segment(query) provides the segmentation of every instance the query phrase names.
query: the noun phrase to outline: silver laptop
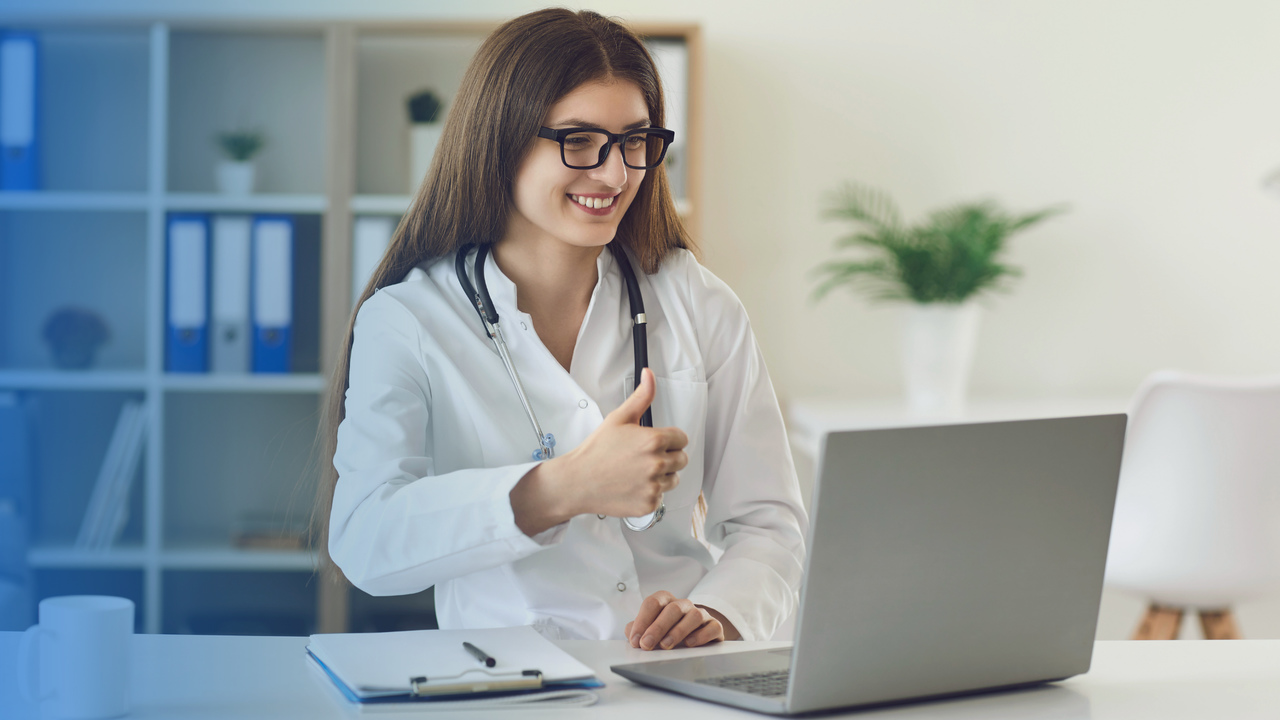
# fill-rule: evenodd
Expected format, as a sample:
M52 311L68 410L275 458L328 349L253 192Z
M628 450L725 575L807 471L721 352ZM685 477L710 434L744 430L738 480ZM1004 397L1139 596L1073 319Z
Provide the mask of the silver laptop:
M825 437L814 495L807 563L793 647L681 659L678 651L664 651L662 660L613 666L611 670L633 681L724 704L776 715L958 695L1060 680L1089 670L1126 422L1125 414L1099 416L839 432Z

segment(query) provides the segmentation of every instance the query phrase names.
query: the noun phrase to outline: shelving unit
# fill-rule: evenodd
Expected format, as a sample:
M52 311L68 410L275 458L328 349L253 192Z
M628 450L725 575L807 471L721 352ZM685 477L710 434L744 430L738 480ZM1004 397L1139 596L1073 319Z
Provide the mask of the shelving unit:
M493 23L111 21L107 23L54 19L12 25L0 14L0 26L36 31L40 36L43 190L0 193L0 393L16 393L32 412L37 470L29 559L39 596L91 592L131 596L139 606L139 629L149 632L296 631L399 628L430 621L430 593L400 598L372 598L312 577L317 558L311 550L262 550L233 547L229 529L243 513L275 513L281 526L310 513L320 401L350 314L353 219L360 215L401 217L411 205L405 96L428 86L450 103L466 65ZM293 215L301 238L319 242L321 265L314 294L319 330L311 369L286 375L173 374L165 372L165 232L170 212ZM105 551L78 550L73 544L119 412L125 401L142 402L147 420L143 458L128 501L129 518L120 541ZM638 26L639 31L687 52L684 128L673 174L683 216L697 235L700 34L693 25ZM48 314L67 305L91 308L106 320L112 336L88 371L57 370L40 334ZM244 197L214 192L215 133L237 128L261 128L268 141L258 165L260 192Z

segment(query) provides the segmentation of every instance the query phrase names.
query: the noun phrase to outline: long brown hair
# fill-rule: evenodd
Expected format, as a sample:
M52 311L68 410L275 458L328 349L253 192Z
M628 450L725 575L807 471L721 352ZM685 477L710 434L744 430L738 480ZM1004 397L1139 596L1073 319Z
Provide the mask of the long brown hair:
M491 244L502 237L513 206L513 180L551 106L583 83L608 79L633 82L642 92L652 125L664 125L664 93L653 61L639 37L624 25L593 12L546 9L521 16L500 26L484 41L469 65L447 119L431 167L381 261L364 290L348 325L338 363L329 382L320 433L321 469L311 523L324 569L336 570L328 554L328 525L337 475L333 462L339 425L345 417L345 395L349 385L350 355L356 311L377 289L400 282L412 268L424 262L450 255L466 243ZM678 247L697 251L674 207L664 166L648 171L613 240L628 248L646 273L655 273L663 258Z

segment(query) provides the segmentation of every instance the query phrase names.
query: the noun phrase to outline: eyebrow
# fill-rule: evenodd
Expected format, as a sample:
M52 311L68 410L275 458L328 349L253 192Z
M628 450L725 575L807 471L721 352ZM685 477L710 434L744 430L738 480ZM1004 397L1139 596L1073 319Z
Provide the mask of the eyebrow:
M557 126L562 126L588 128L599 128L598 124L575 118L570 118L554 124ZM650 124L650 119L643 119L626 125L623 129L624 132L644 127Z

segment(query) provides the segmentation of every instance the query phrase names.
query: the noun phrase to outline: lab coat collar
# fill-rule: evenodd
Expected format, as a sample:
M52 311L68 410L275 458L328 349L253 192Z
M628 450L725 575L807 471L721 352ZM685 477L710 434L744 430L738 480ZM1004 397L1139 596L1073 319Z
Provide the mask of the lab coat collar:
M490 252L484 267L486 285L500 318L504 314L516 315L527 318L527 314L518 310L515 283L505 275ZM603 290L607 291L614 287L621 287L620 273L617 269L617 264L610 249L606 246L597 257L597 283L593 291L593 298ZM477 250L473 250L468 254L467 266L473 269Z

